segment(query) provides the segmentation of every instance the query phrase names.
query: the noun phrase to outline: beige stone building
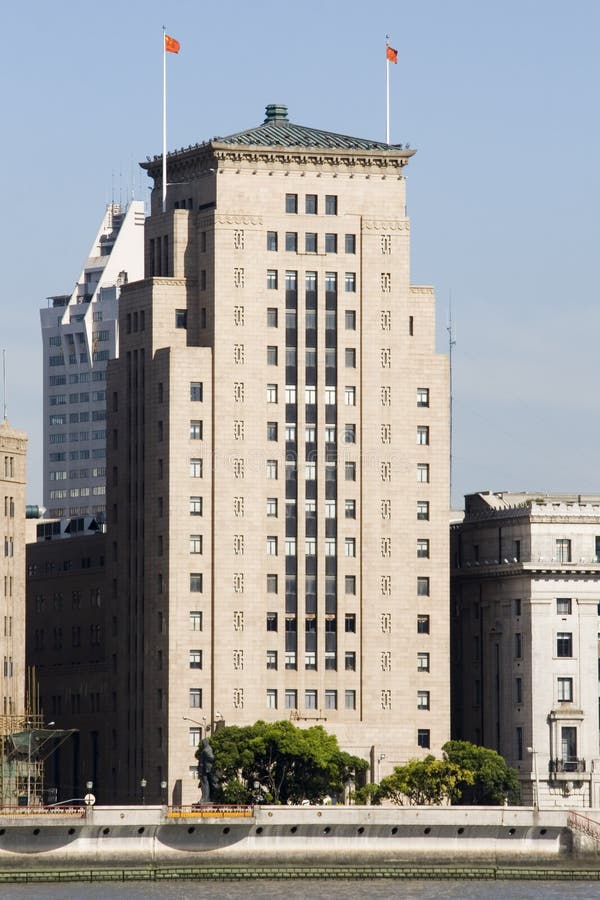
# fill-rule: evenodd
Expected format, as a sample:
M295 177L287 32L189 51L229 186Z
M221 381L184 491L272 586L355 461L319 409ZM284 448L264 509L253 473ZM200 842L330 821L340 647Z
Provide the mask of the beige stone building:
M464 523L452 526L452 586L453 736L498 750L519 773L523 802L549 806L600 806L599 693L600 527L600 496L487 493L467 495Z
M24 716L25 708L25 555L26 535L25 503L27 438L24 432L13 430L5 418L0 424L0 520L2 524L0 563L0 596L2 600L2 610L0 616L0 716L2 723L2 733L12 730L15 721L12 717Z

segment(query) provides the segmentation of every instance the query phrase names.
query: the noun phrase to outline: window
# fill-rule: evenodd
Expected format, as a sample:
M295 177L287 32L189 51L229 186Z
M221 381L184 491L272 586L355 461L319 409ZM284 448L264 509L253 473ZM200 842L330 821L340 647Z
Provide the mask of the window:
M305 443L314 443L316 440L316 427L313 425L307 425L305 428Z
M203 395L203 382L190 382L190 401L202 401Z
M267 502L266 513L268 517L277 517L278 513L278 503L277 498L267 498Z
M353 651L346 651L345 654L345 671L356 671L356 653Z
M417 736L417 743L420 748L429 749L430 747L430 729L418 729Z
M573 678L569 677L558 677L557 682L557 698L559 702L573 702Z
M313 386L305 386L305 403L310 405L316 403L316 388Z
M352 406L356 406L356 388L353 386L346 386L344 394L345 398L345 405ZM348 353L348 350L345 351Z
M278 286L278 274L277 270L267 270L267 289L276 290Z
M573 657L573 644L572 633L560 632L557 633L556 646L556 657Z
M277 232L273 231L267 231L267 251L277 251L278 247L278 237Z
M345 616L345 633L356 633L356 615L348 613Z
M267 365L275 366L278 365L278 350L277 346L267 346Z
M285 197L285 213L296 214L298 211L298 198L297 194L287 193Z
M429 388L417 388L417 407L429 407Z
M310 709L317 709L317 690L305 690L305 708Z
M572 611L572 602L571 598L557 598L556 603L556 611L558 615L571 615Z
M515 704L522 704L522 678L518 676L515 680Z
M190 611L190 629L193 631L202 631L203 621L203 615L201 611Z
M571 539L556 539L556 558L559 563L571 563Z
M277 422L267 422L267 441L278 441L278 427Z
M286 232L285 239L285 250L289 252L297 252L297 232Z
M417 539L417 558L429 558L430 554L430 543L428 539Z
M356 234L345 234L345 250L346 254L356 254Z
M202 478L203 460L199 458L191 458L190 461L190 477L197 478Z
M203 435L203 424L201 420L190 420L190 439L197 440L201 440Z
M278 312L277 308L267 308L267 327L278 327Z
M296 537L288 537L285 541L285 556L296 556Z
M178 328L185 329L187 326L187 309L176 309L175 314L175 327Z
M417 466L417 483L428 483L430 478L429 465L430 464L420 463Z
M293 689L285 689L285 709L297 709L297 690Z
M296 442L296 425L292 423L286 423L285 428L285 440L288 442Z
M190 592L202 592L203 588L203 577L201 573L190 573Z
M277 460L266 460L266 476L268 480L277 480L278 476L278 465Z
M325 215L337 215L337 202L338 200L337 195L326 195L325 200Z
M417 708L420 710L430 710L430 691L417 691Z
M189 688L189 704L190 708L202 708L202 690L199 688Z
M345 481L356 481L356 462L345 462Z
M356 348L345 348L345 368L356 368Z
M345 710L356 710L356 690L345 690Z
M356 312L353 310L345 310L345 330L356 330Z
M356 576L352 575L346 575L344 580L345 588L345 595L356 595Z
M344 427L344 443L349 444L354 444L356 441L356 425L351 423L347 423Z
M325 427L325 442L328 444L334 444L336 440L336 429L335 425L330 425Z
M325 691L325 709L333 710L337 710L337 690L331 689Z
M202 497L198 496L190 496L189 501L189 509L190 515L202 516Z
M429 426L417 426L417 445L429 445Z
M305 253L317 253L317 233L305 233Z
M425 521L429 520L429 501L417 501L417 520Z
M278 576L275 574L267 574L266 578L267 580L266 585L267 593L276 594L278 593Z
M337 234L329 233L325 233L325 253L337 253Z
M356 539L347 537L344 541L344 548L346 557L356 557Z
M430 672L430 654L427 652L417 652L417 670L423 672Z
M335 405L336 401L336 388L331 386L325 388L325 401L326 405Z
M277 384L267 384L266 393L266 399L267 403L278 403L278 388Z
M417 578L417 596L430 596L430 581L429 577L421 576Z
M352 272L346 272L344 278L344 288L346 292L356 292L356 274Z
M189 667L192 669L202 669L202 650L196 649L189 651Z
M518 659L522 657L522 633L514 633L514 657Z
M277 632L278 628L278 617L276 612L266 612L266 630L269 632Z
M190 535L189 542L189 552L192 554L202 554L203 550L203 540L202 535Z
M199 747L201 740L201 727L189 727L189 747Z
M266 541L266 554L276 556L278 553L278 540L276 536L267 536Z
M417 633L422 634L430 634L430 615L421 614L417 616Z
M307 194L305 197L305 214L317 214L318 209L317 196L316 194Z
M266 705L268 709L277 709L277 689L267 689L266 694Z
M514 614L517 618L521 616L522 608L522 602L520 598L513 600L513 610Z
M344 504L345 514L345 519L356 519L356 501L351 499L347 499Z

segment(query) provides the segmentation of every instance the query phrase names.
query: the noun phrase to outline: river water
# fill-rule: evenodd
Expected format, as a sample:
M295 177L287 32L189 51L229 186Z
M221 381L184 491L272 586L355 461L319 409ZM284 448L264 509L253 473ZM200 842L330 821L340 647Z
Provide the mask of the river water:
M428 900L556 900L600 900L600 882L547 881L543 882L525 881L506 882L488 881L449 881L313 880L249 880L242 882L219 882L181 881L154 883L142 882L123 884L106 883L90 884L78 883L62 885L49 884L29 885L0 885L0 898L8 900L264 900L278 900L285 895L285 900L301 900L318 897L328 900Z

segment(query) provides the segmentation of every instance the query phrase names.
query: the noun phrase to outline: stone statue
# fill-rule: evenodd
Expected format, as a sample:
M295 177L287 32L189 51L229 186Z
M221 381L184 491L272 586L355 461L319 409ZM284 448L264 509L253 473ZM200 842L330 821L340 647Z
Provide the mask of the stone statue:
M202 747L199 768L201 792L202 792L201 803L210 803L218 786L218 781L215 770L214 754L208 738L205 737L202 741Z

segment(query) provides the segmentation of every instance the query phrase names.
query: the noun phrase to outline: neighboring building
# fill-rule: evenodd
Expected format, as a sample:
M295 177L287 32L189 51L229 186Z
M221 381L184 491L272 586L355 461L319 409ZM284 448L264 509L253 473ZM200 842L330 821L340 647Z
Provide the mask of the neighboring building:
M92 780L100 802L107 802L114 793L116 766L114 754L114 717L119 687L116 675L116 659L108 654L107 641L115 620L107 602L107 573L105 563L106 538L92 518L65 521L43 521L38 526L37 541L27 545L27 661L35 670L35 677L39 690L38 706L44 722L52 720L59 729L75 729L74 733L51 755L45 769L45 787L51 791L56 787L58 800L84 796L86 782Z
M599 698L600 496L487 493L467 495L464 523L452 526L452 590L453 738L469 740L497 750L519 772L523 802L549 806L600 806Z
M0 519L2 523L0 567L0 596L2 600L2 608L0 614L0 720L2 724L1 734L12 730L15 724L13 717L22 717L25 712L25 584L26 506L25 502L27 437L24 432L12 429L5 418L0 424Z
M118 298L122 284L142 278L144 203L133 200L124 211L118 204L109 204L86 262L72 294L49 298L49 307L41 311L44 365L44 503L49 517L99 515L105 512L105 434L106 426L105 377L107 360L118 355Z

